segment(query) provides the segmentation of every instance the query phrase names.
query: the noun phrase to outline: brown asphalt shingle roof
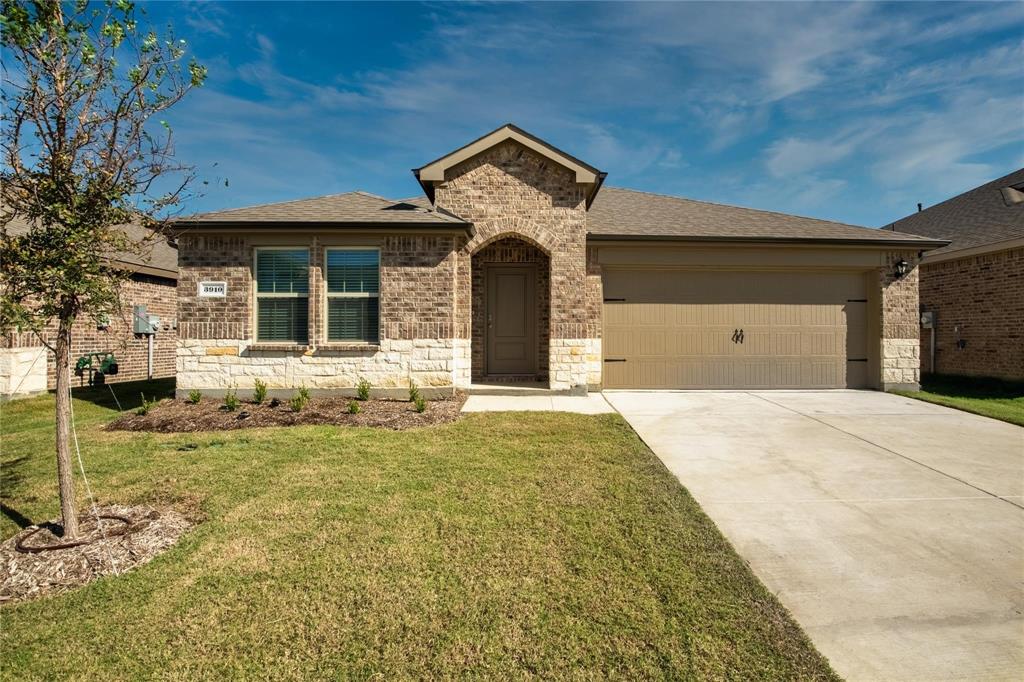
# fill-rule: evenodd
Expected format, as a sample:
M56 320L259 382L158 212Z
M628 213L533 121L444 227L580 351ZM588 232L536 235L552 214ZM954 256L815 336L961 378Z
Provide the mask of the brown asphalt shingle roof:
M930 240L916 236L767 211L731 206L619 188L605 187L596 197L590 209L587 220L589 235L596 238L678 239L776 241L821 240L838 242L880 242L895 241L920 242L925 247Z
M469 225L465 221L445 213L405 202L397 202L364 192L356 191L346 193L197 214L177 221L180 227L213 223L268 223L369 224L422 225L426 224L449 225Z
M112 260L122 263L137 272L140 267L151 268L166 272L160 273L150 273L170 278L177 279L178 274L177 255L177 248L171 244L163 237L154 235L152 231L140 225L132 224L117 226L125 232L130 239L136 242L141 242L150 239L142 254L126 253L115 254ZM26 233L29 229L29 224L24 218L17 216L12 218L6 227L10 234L17 235Z
M958 250L986 245L1024 237L1024 203L1008 204L1001 192L1003 188L1024 185L1024 167L1009 174L890 224L883 229L926 236L933 238L951 240L951 245L929 252L932 256Z

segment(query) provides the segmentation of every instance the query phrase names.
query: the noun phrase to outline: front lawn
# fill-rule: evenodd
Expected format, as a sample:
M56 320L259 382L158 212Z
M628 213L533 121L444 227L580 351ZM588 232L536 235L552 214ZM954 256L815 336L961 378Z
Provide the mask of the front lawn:
M1024 383L1003 381L996 379L975 378L946 375L926 375L921 379L922 390L917 392L897 392L902 395L978 414L1018 425L1024 427Z
M619 417L537 413L474 414L448 425L405 431L316 426L173 435L103 431L100 427L115 416L107 390L74 402L87 473L102 502L200 504L207 519L168 552L128 575L104 578L78 591L0 608L0 675L7 679L250 678L544 678L835 679L830 668L774 597L766 591L688 494ZM3 405L3 537L16 533L20 525L56 516L50 397Z

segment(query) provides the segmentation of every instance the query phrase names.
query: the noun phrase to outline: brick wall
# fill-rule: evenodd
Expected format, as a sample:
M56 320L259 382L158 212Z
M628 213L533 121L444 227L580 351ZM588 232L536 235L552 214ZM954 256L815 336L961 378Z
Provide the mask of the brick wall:
M160 328L154 339L154 377L174 377L177 334L177 312L174 280L137 274L123 284L121 295L123 310L111 315L106 328L100 329L92 319L84 318L78 320L72 329L71 366L81 355L94 352L114 352L119 364L119 374L107 377L107 382L122 382L146 379L148 367L148 341L146 337L136 337L133 332L132 319L133 306L139 304L147 305L147 314L159 315L161 321ZM3 343L4 348L29 348L41 346L34 334L13 334L5 337ZM54 389L56 380L54 356L49 351L46 355L47 388ZM44 332L44 337L52 344L57 326L54 322ZM73 385L84 384L88 376L74 378Z
M937 316L935 366L937 373L1004 378L1011 380L1024 380L1024 247L1004 251L920 265L920 309L935 312ZM930 330L921 329L921 364L925 371L930 371Z
M510 237L492 242L472 256L471 276L472 280L472 376L475 381L484 378L486 331L485 269L488 264L505 264L512 263L535 264L537 269L536 294L536 320L538 336L537 361L537 380L544 381L548 380L549 353L550 299L549 258L540 248L519 239Z
M435 186L435 205L473 223L477 234L459 250L457 271L456 318L460 328L471 334L473 301L472 290L472 255L495 240L513 237L533 244L550 257L550 318L549 369L551 388L574 389L588 385L587 348L590 340L600 338L600 318L587 303L586 214L584 187L576 183L575 174L513 141L506 141L448 170L444 181Z
M380 388L399 389L412 380L427 387L452 387L456 374L464 374L468 384L468 341L461 342L454 318L457 249L464 239L451 235L339 236L337 232L300 233L291 238L281 231L271 237L224 235L187 235L179 239L180 285L177 304L182 321L177 367L179 393L191 389L250 389L258 377L272 388L351 389L364 377ZM310 249L309 344L301 347L272 347L254 342L252 261L254 249L260 246L296 246ZM327 342L324 312L323 248L347 246L374 246L380 249L380 338L377 344ZM228 281L226 298L199 298L198 283L203 280Z

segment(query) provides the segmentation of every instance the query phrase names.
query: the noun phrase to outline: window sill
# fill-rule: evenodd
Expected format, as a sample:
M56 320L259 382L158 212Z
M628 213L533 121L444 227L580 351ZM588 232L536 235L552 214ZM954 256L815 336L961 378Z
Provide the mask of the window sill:
M380 350L380 344L377 342L329 342L317 346L316 350L328 352L345 351L373 351L375 352Z
M261 342L248 346L249 351L259 352L266 351L289 352L299 352L303 353L309 350L310 346L306 344L302 344L283 342L285 343Z

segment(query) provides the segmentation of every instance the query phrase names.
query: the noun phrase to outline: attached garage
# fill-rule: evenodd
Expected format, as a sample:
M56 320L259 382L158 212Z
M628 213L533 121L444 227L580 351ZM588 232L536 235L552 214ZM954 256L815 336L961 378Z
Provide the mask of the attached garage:
M604 303L604 385L608 388L748 389L793 388L861 388L867 386L868 346L866 276L861 272L797 272L654 269L607 269L603 275Z
M877 278L877 271L854 267L830 269L809 268L706 267L606 263L602 269L603 311L602 317L603 385L607 388L724 389L821 388L869 388L878 350L868 340L879 337L868 310L877 310L878 301L868 284ZM611 260L637 261L636 257L607 258Z

